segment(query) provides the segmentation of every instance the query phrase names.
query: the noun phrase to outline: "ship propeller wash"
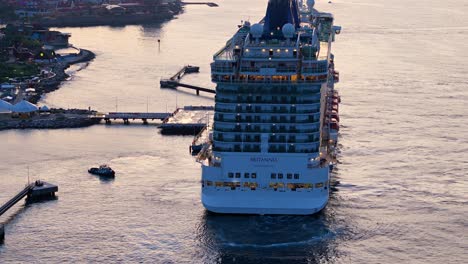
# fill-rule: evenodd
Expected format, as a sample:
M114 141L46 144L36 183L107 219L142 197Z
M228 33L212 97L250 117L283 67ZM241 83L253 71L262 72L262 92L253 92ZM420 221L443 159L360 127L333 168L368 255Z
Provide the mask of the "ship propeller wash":
M332 25L334 20L332 14L319 12L313 8L315 1L269 0L266 15L259 24L244 22L221 50L214 55L214 61L211 65L212 81L217 84L214 120L209 142L198 155L197 160L202 166L202 203L207 210L218 213L255 214L290 214L305 215L317 213L325 207L329 198L330 171L335 163L335 150L338 138L339 122L338 110L340 98L334 86L340 77L334 67L334 57L330 50L336 34L340 33L341 27Z

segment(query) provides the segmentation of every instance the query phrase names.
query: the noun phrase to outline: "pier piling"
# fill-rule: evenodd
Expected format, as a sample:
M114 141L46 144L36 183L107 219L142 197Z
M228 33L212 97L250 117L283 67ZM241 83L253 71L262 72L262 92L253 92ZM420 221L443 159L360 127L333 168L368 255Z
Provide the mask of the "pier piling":
M4 225L2 224L0 224L0 243L1 245L4 241L5 236Z

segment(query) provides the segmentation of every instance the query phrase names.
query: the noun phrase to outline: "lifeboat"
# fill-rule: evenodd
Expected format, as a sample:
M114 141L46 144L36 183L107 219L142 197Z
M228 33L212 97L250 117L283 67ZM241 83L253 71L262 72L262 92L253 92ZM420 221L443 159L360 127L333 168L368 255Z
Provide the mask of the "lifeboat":
M333 73L333 77L335 82L339 82L339 72L338 71L334 71Z
M339 123L336 119L332 118L330 124L330 128L333 130L339 131Z
M331 111L333 112L329 113L329 115L332 119L336 119L339 123L340 119L338 113L335 111Z

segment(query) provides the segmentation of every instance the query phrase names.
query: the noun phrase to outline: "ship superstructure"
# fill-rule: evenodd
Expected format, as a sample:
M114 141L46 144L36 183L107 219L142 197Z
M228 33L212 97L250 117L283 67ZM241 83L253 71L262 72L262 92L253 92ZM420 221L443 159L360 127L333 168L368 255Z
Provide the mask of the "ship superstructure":
M340 99L333 86L338 80L338 74L334 69L331 44L341 28L333 25L333 15L313 10L314 0L304 3L293 0L269 0L266 17L258 24L243 23L235 34L215 56L211 65L212 81L216 83L216 102L211 142L200 152L198 159L202 166L202 202L207 210L220 213L273 214L313 214L324 208L329 198L329 176L338 131L338 104Z

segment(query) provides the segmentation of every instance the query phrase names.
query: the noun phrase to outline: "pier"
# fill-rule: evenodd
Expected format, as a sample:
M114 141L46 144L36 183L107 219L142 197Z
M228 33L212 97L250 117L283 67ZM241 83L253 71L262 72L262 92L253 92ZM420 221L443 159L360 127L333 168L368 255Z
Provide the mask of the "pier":
M178 82L184 75L192 73L198 73L199 71L199 67L197 66L185 65L187 66L182 67L179 71L168 79L161 79L160 84L162 89L163 88L173 88L170 83L171 81L176 82Z
M184 108L180 108L175 111L172 115L163 121L159 128L161 130L161 134L170 135L196 135L205 128L210 121L214 114L214 107L210 106L185 106Z
M183 2L180 4L187 5L206 5L210 7L218 7L219 5L213 2Z
M21 191L8 201L2 206L0 208L0 216L1 216L17 203L23 199L23 198L27 197L27 201L36 201L45 198L51 198L55 197L55 194L58 190L58 186L45 182L39 180L27 185Z
M106 114L105 114L100 117L95 117L101 119L103 119L104 120L106 124L111 124L111 120L123 120L124 124L130 124L130 120L142 120L143 124L148 124L148 120L161 120L161 121L166 119L172 115L171 113L147 113L125 112L111 112Z
M161 79L160 82L160 88L170 88L175 89L178 87L188 88L189 89L196 90L196 94L199 95L201 91L214 94L216 93L215 90L196 86L182 83L180 83L180 81L185 74L192 73L197 73L199 72L199 68L200 67L187 65L188 66L185 66L175 74L171 77L168 79Z
M58 190L58 186L45 182L37 180L33 183L27 185L21 190L12 198L6 202L3 206L0 207L0 217L21 200L26 197L26 202L34 202L55 197L55 194ZM0 244L4 241L5 234L4 225L0 225Z
M166 80L165 83L166 87L163 87L161 83L161 88L174 88L181 87L190 89L195 90L197 95L200 95L200 91L207 92L207 93L216 94L216 91L212 89L200 87L192 85L181 83L176 81L172 81Z

